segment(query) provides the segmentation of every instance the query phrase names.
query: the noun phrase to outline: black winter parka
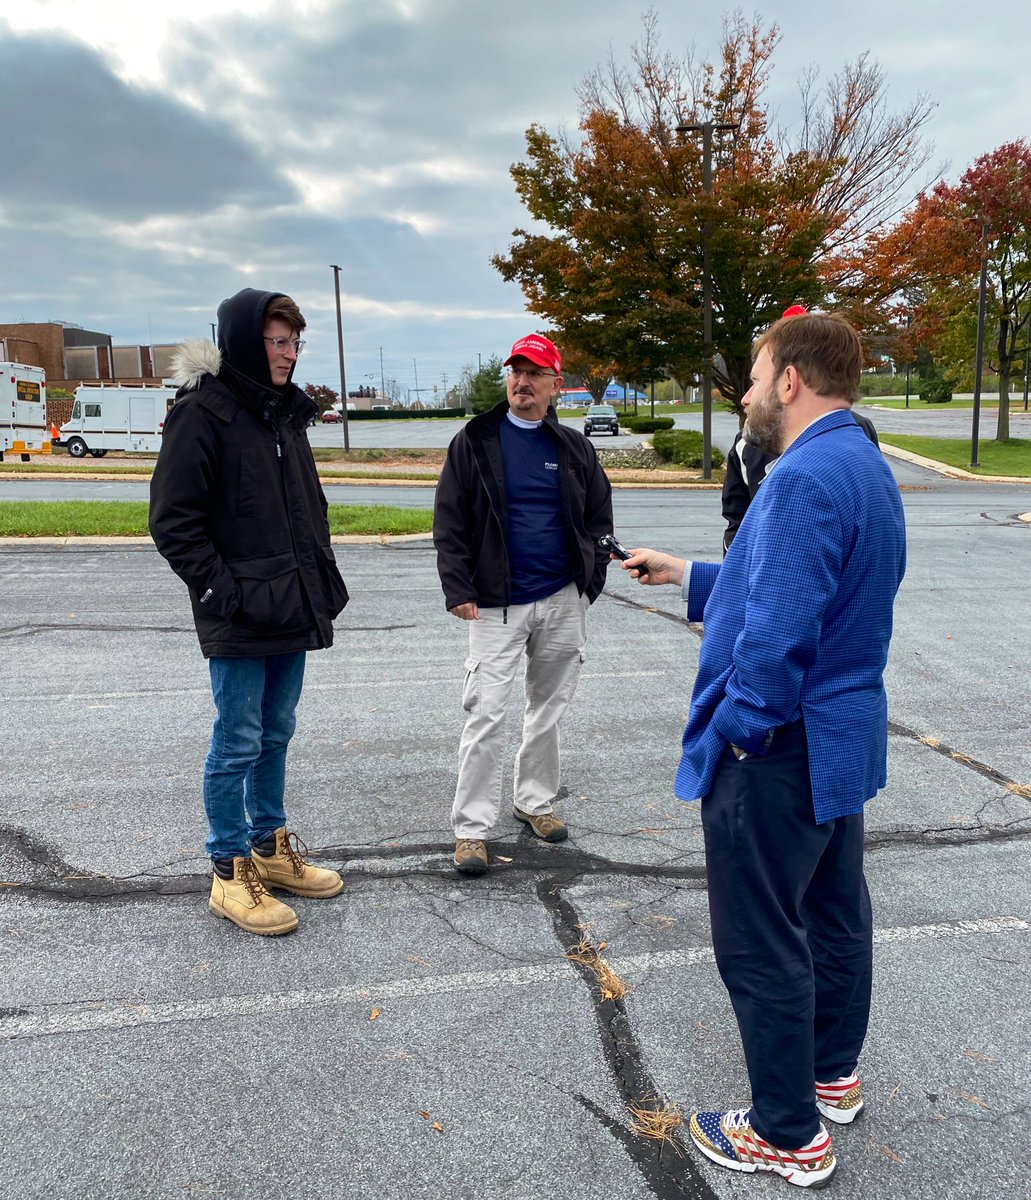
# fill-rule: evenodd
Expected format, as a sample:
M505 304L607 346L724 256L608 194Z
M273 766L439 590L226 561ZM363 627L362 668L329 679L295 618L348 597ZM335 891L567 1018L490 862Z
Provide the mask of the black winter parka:
M190 365L192 375L166 418L160 453L151 484L150 529L157 548L188 588L203 656L261 656L327 647L333 640L332 621L349 599L331 547L325 500L305 430L317 408L292 382L281 389L262 386L224 362L211 342L185 343L181 360Z
M472 419L451 442L436 490L433 531L438 570L448 611L470 601L482 607L507 607L511 602L511 574L507 542L508 518L499 425L509 410L507 399L489 411ZM596 544L599 537L613 532L611 486L591 443L577 430L562 427L550 406L541 426L555 438L558 447L561 494L567 537L572 553L573 578L581 595L586 593L592 603L602 591L610 556Z

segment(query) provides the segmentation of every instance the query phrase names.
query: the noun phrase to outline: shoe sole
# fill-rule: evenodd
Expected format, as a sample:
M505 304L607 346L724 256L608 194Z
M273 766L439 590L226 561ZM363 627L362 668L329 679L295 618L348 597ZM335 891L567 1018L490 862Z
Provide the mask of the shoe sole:
M566 840L568 836L568 828L564 826L547 836L539 834L533 827L530 817L521 813L518 809L513 809L513 815L516 820L530 827L531 831L540 839L552 844Z
M460 864L457 860L453 860L456 870L463 875L476 876L484 874L487 869L487 865L480 860L466 861Z
M723 1167L745 1173L765 1172L781 1176L790 1184L801 1187L817 1189L828 1186L837 1170L837 1159L827 1173L813 1174L797 1171L786 1172L769 1165L741 1162L730 1159L699 1141L689 1129L689 1136L696 1149L711 1161Z
M330 898L340 894L344 888L343 880L331 891L311 891L286 884L272 882L264 877L262 881L267 890L276 890L285 891L291 894L308 898Z
M262 936L279 936L295 931L299 923L298 918L294 915L292 922L288 921L280 926L261 928L254 928L238 920L223 910L209 903L209 910L216 918L228 920L247 932Z
M818 1099L816 1103L819 1112L828 1120L838 1125L846 1125L855 1121L863 1111L866 1105L862 1101L857 1105L849 1109L842 1109L832 1105L825 1104Z

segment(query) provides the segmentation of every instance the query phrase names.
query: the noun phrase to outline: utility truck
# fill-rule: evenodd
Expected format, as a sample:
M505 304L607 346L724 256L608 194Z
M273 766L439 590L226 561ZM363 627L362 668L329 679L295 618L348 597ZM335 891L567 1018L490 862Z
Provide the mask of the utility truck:
M50 432L46 417L46 395L45 372L42 367L9 362L0 362L0 461L8 453L20 455L22 461L29 461L32 454L49 454L51 450Z
M83 384L76 388L71 417L60 429L60 437L56 444L65 446L72 457L81 458L88 454L101 458L110 450L152 453L159 451L165 417L175 401L176 388L168 385L140 386L127 386L115 384Z

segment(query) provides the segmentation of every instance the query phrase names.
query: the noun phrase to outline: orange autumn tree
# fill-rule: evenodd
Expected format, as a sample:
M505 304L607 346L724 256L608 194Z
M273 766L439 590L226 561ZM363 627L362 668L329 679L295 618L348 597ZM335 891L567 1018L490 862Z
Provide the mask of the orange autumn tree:
M530 310L547 319L565 345L641 385L668 374L683 385L703 367L701 285L706 229L709 233L713 305L714 382L740 412L740 398L749 386L752 344L757 333L793 302L815 303L854 292L861 276L849 272L849 252L898 212L900 192L927 161L918 136L931 106L922 98L900 115L887 111L883 75L864 58L846 67L820 90L812 73L802 83L800 130L792 137L772 131L765 94L779 31L738 15L726 19L717 62L682 61L660 49L655 15L646 18L643 43L633 49L630 69L612 63L581 84L579 137L555 136L536 124L526 132L527 157L510 170L528 214L542 229L516 229L508 253L494 256L496 270L522 287ZM701 138L677 133L677 127L708 121L738 127L714 142L711 196L704 195Z
M565 343L564 339L560 338L559 346L562 357L562 369L568 388L571 379L577 380L590 394L594 403L600 403L603 399L615 372L614 366L584 354L575 347Z
M871 245L867 269L887 293L892 278L908 280L913 339L933 351L936 357L960 367L974 359L980 269L983 254L987 271L985 346L988 365L997 372L999 401L996 441L1009 439L1010 386L1014 372L1028 352L1031 317L1031 147L1023 138L978 157L954 185L942 182L920 197L900 222ZM885 301L888 306L901 303L897 294Z

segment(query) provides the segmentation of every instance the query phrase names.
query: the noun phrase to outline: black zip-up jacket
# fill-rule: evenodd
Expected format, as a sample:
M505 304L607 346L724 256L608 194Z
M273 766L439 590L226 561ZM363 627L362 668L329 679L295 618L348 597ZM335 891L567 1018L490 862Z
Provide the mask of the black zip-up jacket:
M433 532L437 561L447 611L469 601L483 607L507 607L511 602L511 575L507 540L508 522L500 427L509 409L507 400L471 420L451 442L436 490ZM591 444L579 431L562 427L550 406L541 426L555 438L558 447L561 496L568 541L572 550L573 578L581 595L585 593L592 604L603 589L610 554L597 546L597 538L613 531L611 487Z
M746 512L751 502L770 469L779 457L744 440L743 435L739 431L726 460L725 476L722 492L722 514L727 523L723 541L723 551L725 555L734 539ZM879 446L879 440L872 420L852 410L853 418L874 445Z
M256 372L264 361L267 386L234 368L209 341L185 342L177 364L188 377L165 421L160 453L151 484L150 530L158 550L189 589L197 632L204 656L261 656L328 647L333 641L332 619L343 609L348 597L330 542L326 503L305 430L318 408L295 384L273 389L261 338L264 310L274 293L244 292L232 298L260 308L239 314L253 351L249 365ZM222 306L219 323L227 320Z

